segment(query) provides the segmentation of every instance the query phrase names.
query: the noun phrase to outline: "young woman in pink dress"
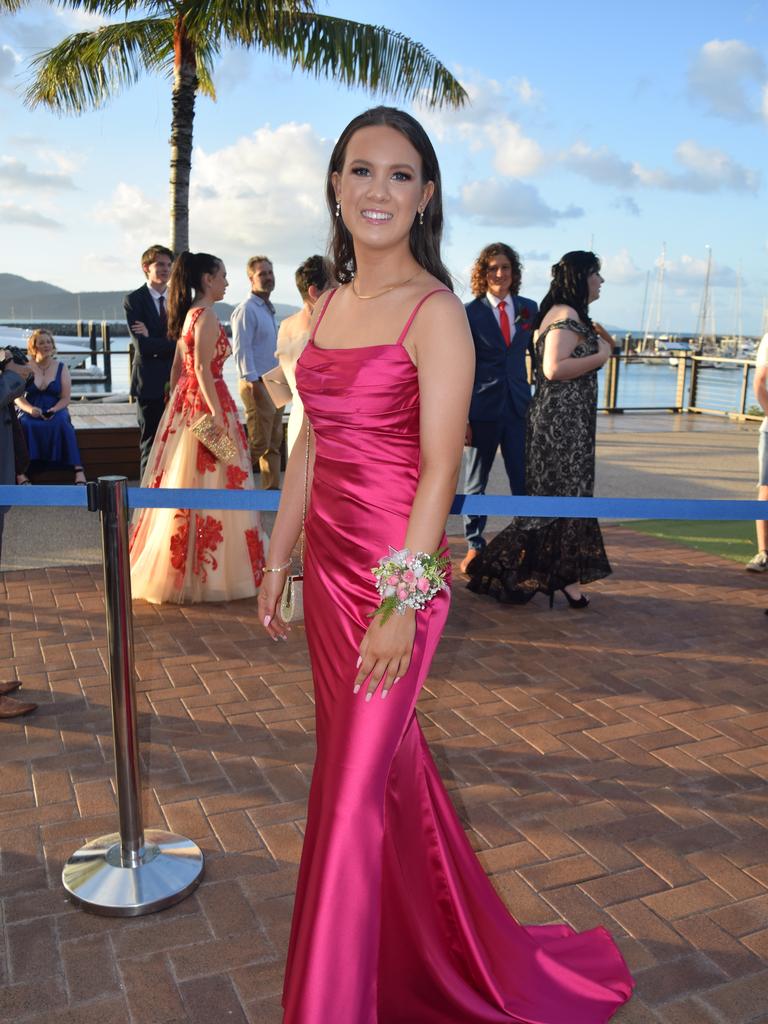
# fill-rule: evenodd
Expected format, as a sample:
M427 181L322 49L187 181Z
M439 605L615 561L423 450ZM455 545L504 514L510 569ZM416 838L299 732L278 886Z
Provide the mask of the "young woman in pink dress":
M224 296L227 284L224 262L211 254L182 252L175 261L168 289L168 337L179 338L171 374L171 395L158 429L142 482L143 487L227 489L253 489L252 470L245 437L234 402L222 377L223 365L231 353L228 339L212 308ZM259 513L247 510L212 510L166 509L141 509L132 524L130 545L132 596L154 603L187 603L230 600L255 596L263 576L266 541L261 529ZM215 424L234 441L238 452L231 464L221 461L198 440L191 427L204 413L212 414Z
M446 545L444 527L458 478L473 374L473 349L465 314L440 257L442 214L440 174L433 148L419 123L401 111L380 106L357 117L341 134L330 161L326 192L332 216L334 271L340 286L318 300L310 341L298 361L296 382L305 406L305 422L290 459L258 607L263 623L275 641L288 637L277 603L302 519L306 439L309 432L310 499L306 519L304 606L316 697L317 749L284 987L285 1024L600 1024L631 996L632 980L611 936L602 928L576 935L567 925L524 928L510 916L470 848L419 728L414 708L449 611L450 590L419 585L441 571L435 555ZM372 569L394 549L403 567L386 569L380 588ZM373 613L385 601L398 607L389 617Z

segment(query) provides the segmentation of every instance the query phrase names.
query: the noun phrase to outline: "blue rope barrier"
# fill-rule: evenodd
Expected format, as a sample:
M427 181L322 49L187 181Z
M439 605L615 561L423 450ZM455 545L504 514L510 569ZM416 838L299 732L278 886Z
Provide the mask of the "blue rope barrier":
M767 518L768 508L765 502L756 500L706 499L698 500L680 499L586 498L457 494L450 511L454 514L479 514L483 515L618 519L641 519L747 521ZM199 510L245 510L276 511L282 492L271 490L128 488L128 500L131 508L179 508ZM20 487L12 485L0 485L0 506L23 507L87 507L86 488L71 485Z

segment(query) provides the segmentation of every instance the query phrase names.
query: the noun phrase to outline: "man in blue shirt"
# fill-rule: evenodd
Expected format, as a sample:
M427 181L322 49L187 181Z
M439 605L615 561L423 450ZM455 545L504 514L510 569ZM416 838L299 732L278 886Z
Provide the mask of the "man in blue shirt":
M283 435L282 410L276 409L262 380L262 376L278 364L275 356L277 333L274 311L270 299L275 283L273 264L267 256L255 256L248 260L247 271L251 286L250 297L236 307L231 316L233 351L239 375L239 393L245 409L248 440L254 472L260 471L263 489L280 489L280 455Z

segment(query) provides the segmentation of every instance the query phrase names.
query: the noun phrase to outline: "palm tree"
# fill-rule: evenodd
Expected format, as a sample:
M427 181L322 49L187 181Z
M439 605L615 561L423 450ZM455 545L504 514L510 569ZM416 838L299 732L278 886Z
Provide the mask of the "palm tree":
M430 106L462 106L468 97L460 84L436 58L420 44L388 29L318 14L313 0L50 0L58 5L110 17L123 14L126 18L91 31L76 33L31 59L32 80L24 96L28 107L44 105L60 113L78 113L99 107L124 87L135 83L143 72L161 72L172 78L171 165L171 247L176 253L189 247L189 194L195 98L199 91L214 99L213 66L224 45L233 44L268 52L315 76L332 78L348 86L360 86L406 99L419 97ZM0 10L17 11L27 0L0 0Z

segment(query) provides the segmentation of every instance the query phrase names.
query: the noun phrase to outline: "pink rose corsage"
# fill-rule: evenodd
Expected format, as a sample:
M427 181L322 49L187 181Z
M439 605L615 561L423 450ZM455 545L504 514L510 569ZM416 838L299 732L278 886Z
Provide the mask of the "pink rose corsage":
M390 548L389 554L381 558L378 565L372 568L378 592L382 599L381 603L372 615L382 615L382 623L387 621L392 613L404 614L406 608L423 609L440 590L447 589L445 581L446 568L450 560L443 551L430 555L423 552L411 553L407 548L400 551Z

